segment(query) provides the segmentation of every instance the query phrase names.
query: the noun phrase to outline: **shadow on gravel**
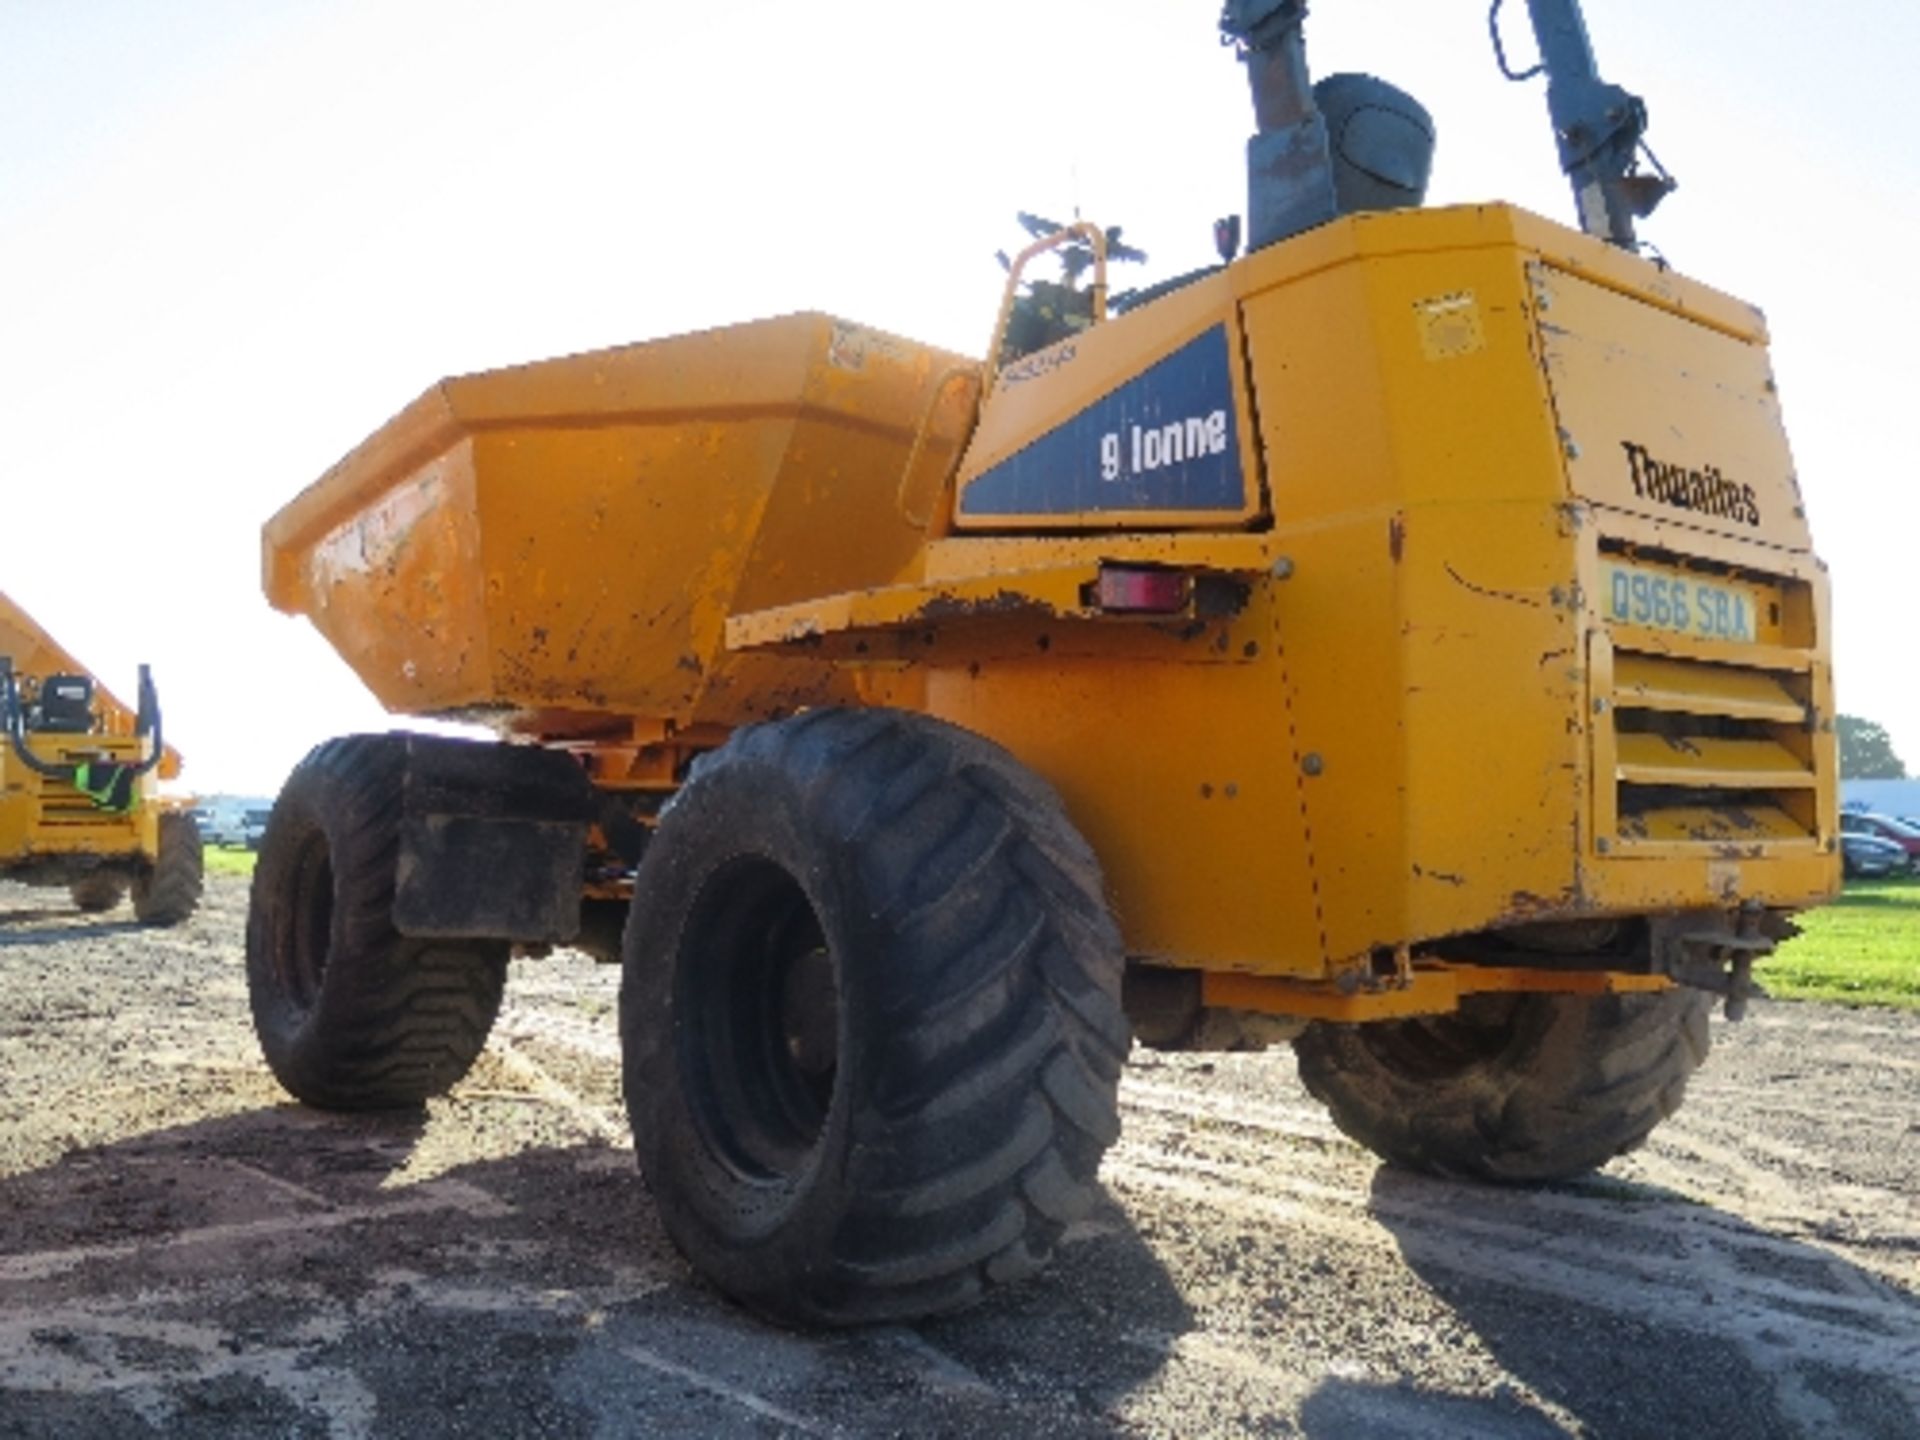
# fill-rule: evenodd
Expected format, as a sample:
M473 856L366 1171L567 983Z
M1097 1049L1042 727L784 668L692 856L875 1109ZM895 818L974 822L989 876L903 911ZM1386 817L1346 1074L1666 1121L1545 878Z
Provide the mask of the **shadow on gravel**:
M1111 1405L1157 1374L1192 1317L1159 1263L1110 1200L1046 1272L973 1311L941 1322L835 1334L795 1335L757 1323L696 1280L667 1241L629 1151L596 1145L515 1150L511 1109L492 1103L445 1126L423 1114L341 1117L289 1105L208 1120L70 1153L48 1168L0 1180L0 1437L71 1440L107 1435L202 1437L448 1435L771 1435L797 1433L1108 1436ZM445 1149L498 1151L458 1162Z
M76 911L42 910L38 911L0 911L0 949L58 945L83 940L138 933L145 928L134 920L112 921L86 916ZM22 932L10 931L9 926L60 919L69 921L56 927Z
M1661 1187L1602 1177L1540 1190L1510 1190L1453 1183L1382 1167L1374 1180L1369 1210L1393 1235L1406 1262L1476 1335L1516 1386L1477 1404L1397 1386L1328 1381L1302 1407L1303 1428L1313 1436L1549 1435L1574 1427L1598 1437L1788 1437L1819 1435L1910 1437L1916 1433L1916 1364L1920 1364L1920 1300L1826 1250L1756 1228L1741 1218Z
M118 935L138 935L147 927L132 920L87 920L81 916L66 916L76 924L61 925L60 929L30 929L26 931L9 931L7 922L20 922L23 914L34 920L57 920L62 917L59 909L46 912L20 912L16 910L11 914L0 914L0 950L24 949L44 945L72 945L78 941L92 941Z

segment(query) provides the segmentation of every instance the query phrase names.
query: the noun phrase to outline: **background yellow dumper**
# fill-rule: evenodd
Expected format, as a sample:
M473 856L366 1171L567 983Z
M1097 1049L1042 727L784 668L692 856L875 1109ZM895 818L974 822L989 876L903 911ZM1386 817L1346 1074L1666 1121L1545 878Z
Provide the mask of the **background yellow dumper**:
M175 925L189 917L197 905L201 888L201 846L194 820L184 809L164 803L151 788L152 778L176 778L182 765L179 753L162 741L157 696L143 666L137 708L122 704L16 604L0 593L0 879L67 888L74 904L88 912L109 912L131 892L136 917L144 924Z

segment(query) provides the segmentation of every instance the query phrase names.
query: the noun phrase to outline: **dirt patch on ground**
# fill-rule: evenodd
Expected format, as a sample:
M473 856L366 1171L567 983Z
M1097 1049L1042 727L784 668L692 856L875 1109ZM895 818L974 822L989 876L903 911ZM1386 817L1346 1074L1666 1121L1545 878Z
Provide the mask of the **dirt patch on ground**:
M267 1075L250 1032L241 956L245 881L212 876L207 905L188 926L162 933L79 917L59 895L0 884L0 1437L803 1435L964 1436L1910 1436L1920 1432L1920 1016L1775 1004L1728 1028L1683 1113L1643 1152L1582 1183L1520 1193L1457 1185L1387 1170L1339 1135L1298 1085L1290 1055L1167 1058L1138 1054L1122 1090L1127 1131L1102 1171L1107 1198L1048 1273L955 1320L834 1335L790 1335L750 1320L693 1278L664 1237L632 1161L617 1087L616 973L572 955L517 966L490 1049L455 1094L419 1115L348 1119L293 1105Z

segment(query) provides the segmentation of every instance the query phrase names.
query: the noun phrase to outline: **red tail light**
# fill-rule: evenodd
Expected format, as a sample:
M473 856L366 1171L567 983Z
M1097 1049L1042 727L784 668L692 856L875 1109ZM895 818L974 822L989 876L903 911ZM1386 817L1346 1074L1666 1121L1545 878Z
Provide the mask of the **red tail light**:
M1094 587L1093 604L1102 611L1121 613L1174 614L1187 610L1192 598L1192 577L1184 571L1103 564Z

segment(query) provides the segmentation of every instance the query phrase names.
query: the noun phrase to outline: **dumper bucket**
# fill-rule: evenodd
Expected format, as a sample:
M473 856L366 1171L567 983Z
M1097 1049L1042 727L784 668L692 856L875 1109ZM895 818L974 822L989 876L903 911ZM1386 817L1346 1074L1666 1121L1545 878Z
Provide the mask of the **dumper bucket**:
M430 389L277 514L264 528L264 590L276 609L308 617L374 693L393 712L503 720L524 731L566 727L556 712L736 724L791 707L840 699L832 669L802 658L728 655L722 642L729 614L896 581L916 561L935 491L950 473L972 411L971 361L818 314L804 314L447 380Z

